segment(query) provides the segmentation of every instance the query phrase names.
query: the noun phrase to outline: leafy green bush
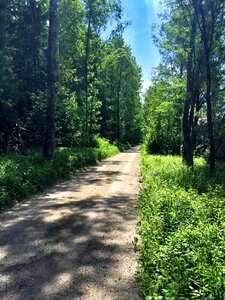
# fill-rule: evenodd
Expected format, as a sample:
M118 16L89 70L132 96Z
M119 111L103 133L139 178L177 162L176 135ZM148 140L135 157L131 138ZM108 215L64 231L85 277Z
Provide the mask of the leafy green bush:
M96 138L97 142L97 147L93 148L59 148L56 150L54 158L50 160L46 160L42 158L42 153L39 151L29 151L26 153L22 154L0 155L0 210L17 202L22 200L30 195L40 191L49 186L50 186L59 180L68 178L84 166L94 164L103 159L119 152L118 148L114 145L112 145L105 139Z
M194 168L188 168L182 164L180 157L148 155L142 150L142 170L143 186L140 203L140 228L142 240L140 252L140 285L145 299L150 300L169 299L207 299L224 300L225 290L225 222L224 165L218 165L216 175L211 177L205 161L201 159L196 159Z

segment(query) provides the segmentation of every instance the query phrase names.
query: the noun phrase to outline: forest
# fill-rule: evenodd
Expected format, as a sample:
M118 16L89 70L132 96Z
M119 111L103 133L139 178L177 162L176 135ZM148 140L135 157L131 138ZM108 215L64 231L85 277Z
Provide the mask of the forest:
M122 35L124 29L127 25L123 20L121 3L117 0L109 1L84 1L74 0L52 1L42 0L31 0L13 1L3 0L0 4L0 29L0 69L2 75L0 81L0 147L2 152L18 151L44 146L48 126L53 127L54 142L55 146L68 146L91 145L93 136L97 134L112 141L135 144L140 141L140 130L138 125L142 117L139 90L141 86L141 70L131 53L131 49L125 44ZM53 123L49 115L47 123L47 104L49 113L55 115ZM51 91L53 84L55 91Z
M143 112L139 93L141 86L141 69L132 55L130 47L124 43L123 32L129 22L123 19L123 9L119 0L105 1L99 0L95 1L65 0L61 1L33 0L12 1L2 0L0 5L0 134L1 167L0 208L9 205L51 184L60 178L72 173L78 168L88 163L93 163L114 153L125 147L139 143L142 137L141 126L143 118ZM71 148L75 149L75 161L70 162ZM45 161L55 156L56 166L51 160ZM107 144L107 140L111 142L112 146Z
M60 180L69 178L87 165L91 165L132 146L141 144L141 187L138 211L138 237L133 241L139 252L138 282L141 295L146 300L204 299L209 300L224 300L225 289L225 95L225 0L162 0L159 22L152 26L152 37L161 54L161 63L154 70L150 87L141 99L142 71L132 53L132 48L124 42L124 33L131 20L125 20L121 0L0 0L0 211L52 185Z

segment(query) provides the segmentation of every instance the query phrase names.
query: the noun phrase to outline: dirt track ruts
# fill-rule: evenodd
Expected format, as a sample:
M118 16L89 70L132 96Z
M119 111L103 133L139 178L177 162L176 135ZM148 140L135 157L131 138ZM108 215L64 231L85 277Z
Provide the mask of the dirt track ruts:
M15 208L0 214L0 300L7 300L84 299L109 300L113 299L118 300L123 299L132 300L139 299L137 285L135 278L137 260L132 242L135 233L138 195L139 191L139 146L106 160L98 166L93 167L68 181L57 185Z

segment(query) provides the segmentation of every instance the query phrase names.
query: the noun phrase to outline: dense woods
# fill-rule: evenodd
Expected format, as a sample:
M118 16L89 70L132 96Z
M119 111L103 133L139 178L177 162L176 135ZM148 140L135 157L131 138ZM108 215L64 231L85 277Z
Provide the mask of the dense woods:
M121 0L60 0L24 0L20 1L12 0L2 0L0 4L0 155L0 210L62 179L67 178L81 168L118 152L118 148L123 149L141 141L142 133L143 112L139 93L141 86L141 70L131 52L131 48L124 43L123 33L129 22L124 20Z
M225 145L224 134L224 101L225 97L224 82L224 40L225 34L224 27L225 3L221 0L211 1L194 0L186 1L167 0L163 2L164 9L161 15L161 23L155 30L154 38L162 56L162 62L155 72L152 85L147 93L145 103L146 135L146 142L151 153L171 153L175 154L182 153L184 162L189 166L193 165L193 154L204 154L207 158L213 172L216 159L224 159L224 149Z
M0 4L0 71L1 75L0 82L0 147L2 152L17 151L29 148L44 148L44 156L49 157L53 156L53 146L65 146L92 145L94 134L124 143L137 143L141 137L140 123L142 119L142 109L139 94L141 83L141 71L131 53L131 49L124 42L122 34L127 22L123 20L123 14L120 0L103 1L81 0L69 0L57 1L37 0L9 1L3 0Z

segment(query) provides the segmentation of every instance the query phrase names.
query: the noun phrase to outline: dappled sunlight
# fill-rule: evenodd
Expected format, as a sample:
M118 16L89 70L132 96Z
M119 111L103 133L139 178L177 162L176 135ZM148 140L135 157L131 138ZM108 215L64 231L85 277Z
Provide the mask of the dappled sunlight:
M132 219L131 215L121 211L127 201L132 201L132 198L122 196L112 197L107 197L100 199L100 194L95 197L84 199L86 204L84 208L82 201L77 201L73 204L75 208L75 212L63 209L64 214L57 210L55 215L60 216L59 220L42 218L32 222L30 220L30 226L27 231L27 221L16 222L15 226L21 228L19 235L22 240L25 234L29 234L29 240L26 236L26 244L22 243L18 243L18 236L10 238L14 233L16 227L12 227L6 234L10 237L7 241L7 255L11 255L11 263L4 266L4 272L9 280L5 283L8 294L15 293L18 295L18 300L23 294L23 290L14 289L15 280L20 285L26 282L25 291L32 291L43 299L56 296L63 297L64 293L68 295L71 284L77 286L76 293L73 297L77 297L81 296L85 290L86 286L94 284L99 294L104 294L102 287L112 290L117 286L124 274L118 274L118 265L121 254L125 259L132 246L131 242L129 247L124 243L127 234L124 231L124 222L129 223ZM27 280L31 276L37 278L42 282L40 291L36 286L35 281ZM41 229L40 236L35 236L32 240L32 230L37 230L37 226ZM116 280L112 282L105 279L109 276L115 276ZM76 213L78 206L81 209L79 215ZM132 203L134 209L137 203ZM45 232L44 237L41 232ZM4 241L6 241L3 234ZM98 274L96 278L96 271Z
M42 291L42 293L47 295L49 296L53 295L58 292L62 290L62 289L69 288L69 287L72 282L72 277L70 273L61 273L63 274L58 274L52 281L47 284L43 286Z
M0 292L4 291L5 289L6 291L7 286L10 282L11 281L11 277L12 276L8 275L1 274L0 279Z
M133 291L137 294L135 279L136 263L132 241L135 231L138 188L137 169L133 170L131 166L138 164L133 152L115 157L115 162L107 160L106 165L102 164L74 177L71 181L61 183L39 195L25 205L19 206L10 212L6 212L0 215L0 220L5 226L0 228L0 245L2 273L8 279L5 284L4 291L0 291L1 298L9 299L15 294L15 299L24 299L26 295L37 295L41 299L80 299L93 299L93 294L98 299L115 299L115 295L128 295Z
M8 246L0 246L0 261L7 257L8 253Z
M63 209L65 210L54 211L50 211L50 210L47 212L42 216L42 220L47 223L52 223L57 222L62 219L63 219L65 215L67 216L71 214L69 213L73 214L69 211L71 210L67 210Z
M70 192L71 191L60 191L62 192L54 193L56 192L52 193L50 193L44 197L47 199L50 199L61 198L69 196Z

